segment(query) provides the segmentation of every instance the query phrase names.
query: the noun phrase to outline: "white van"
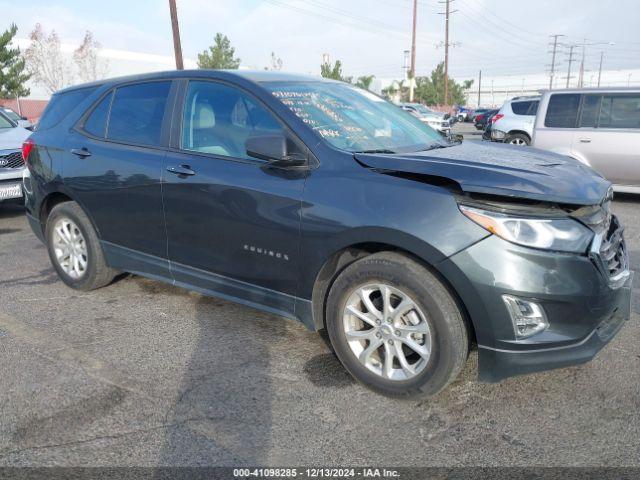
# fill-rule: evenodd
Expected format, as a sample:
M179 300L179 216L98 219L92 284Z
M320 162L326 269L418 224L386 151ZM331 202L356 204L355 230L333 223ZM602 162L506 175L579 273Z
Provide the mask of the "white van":
M536 119L532 146L570 156L594 168L614 184L614 190L621 192L640 193L640 88L599 88L595 89L560 90L546 91L542 95Z

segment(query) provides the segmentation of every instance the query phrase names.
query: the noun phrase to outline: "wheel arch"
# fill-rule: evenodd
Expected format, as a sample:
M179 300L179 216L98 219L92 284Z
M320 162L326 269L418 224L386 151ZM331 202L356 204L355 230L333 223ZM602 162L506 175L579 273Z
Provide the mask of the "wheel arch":
M325 262L317 273L312 292L312 305L314 326L316 330L326 330L326 307L330 290L337 277L347 266L360 259L375 253L390 251L398 253L412 260L427 270L438 278L452 296L460 309L463 318L469 332L469 339L475 343L476 339L474 324L464 303L449 280L438 270L436 265L414 252L406 248L383 242L360 242L342 248L334 252Z
M510 136L511 135L520 134L525 136L530 139L529 140L531 143L532 136L527 132L523 130L516 129L512 130L511 130L506 134Z
M48 216L55 206L61 203L69 201L75 202L83 210L94 229L99 239L100 237L99 230L92 217L88 213L86 209L72 194L65 189L56 189L46 194L41 201L38 216L43 234L46 233L46 227Z

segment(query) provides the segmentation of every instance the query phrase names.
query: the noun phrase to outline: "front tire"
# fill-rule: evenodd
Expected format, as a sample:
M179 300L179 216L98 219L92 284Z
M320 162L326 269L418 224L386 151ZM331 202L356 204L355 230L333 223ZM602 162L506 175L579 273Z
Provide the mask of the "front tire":
M517 133L515 134L510 134L506 140L505 144L506 143L519 146L529 146L531 142L531 140L528 136L528 135Z
M51 262L59 276L66 285L77 290L87 291L102 287L110 283L118 272L107 266L96 232L88 217L77 203L70 201L58 204L51 211L47 219L45 232L47 248Z
M337 278L331 288L327 302L326 321L329 337L338 357L348 371L359 381L375 391L392 397L412 397L432 395L444 389L460 372L466 361L469 349L469 335L459 307L449 291L435 275L408 257L394 252L383 252L368 256L351 264Z

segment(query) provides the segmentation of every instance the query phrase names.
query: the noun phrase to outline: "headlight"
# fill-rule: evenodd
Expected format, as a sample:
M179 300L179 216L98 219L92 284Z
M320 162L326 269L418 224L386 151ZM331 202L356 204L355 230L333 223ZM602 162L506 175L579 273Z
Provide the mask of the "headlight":
M541 218L512 215L461 205L460 210L467 217L490 232L510 242L529 247L558 251L580 253L585 252L593 237L593 232L572 218Z

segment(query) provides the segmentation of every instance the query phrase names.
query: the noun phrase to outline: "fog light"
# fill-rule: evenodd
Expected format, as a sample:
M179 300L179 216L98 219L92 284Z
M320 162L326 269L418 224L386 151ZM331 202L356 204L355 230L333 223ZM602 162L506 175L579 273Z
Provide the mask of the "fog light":
M503 299L511 318L514 328L515 334L517 339L527 338L548 328L549 324L546 315L542 306L534 302L508 295L503 295Z

